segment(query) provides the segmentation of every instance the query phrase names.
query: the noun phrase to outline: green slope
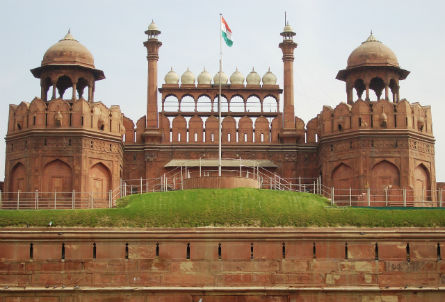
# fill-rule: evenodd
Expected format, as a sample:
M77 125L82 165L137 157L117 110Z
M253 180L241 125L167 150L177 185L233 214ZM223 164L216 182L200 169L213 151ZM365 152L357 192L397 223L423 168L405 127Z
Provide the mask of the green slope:
M422 227L445 226L445 210L439 209L387 209L349 208L331 207L325 198L311 194L282 191L261 190L239 188L241 189L212 189L190 190L159 193L152 193L129 196L121 200L118 208L110 209L78 210L32 210L28 211L0 210L0 227L13 226L47 226L51 220L54 226L113 227L189 227L212 226L259 226L263 227L284 226L358 226L379 227L412 226Z

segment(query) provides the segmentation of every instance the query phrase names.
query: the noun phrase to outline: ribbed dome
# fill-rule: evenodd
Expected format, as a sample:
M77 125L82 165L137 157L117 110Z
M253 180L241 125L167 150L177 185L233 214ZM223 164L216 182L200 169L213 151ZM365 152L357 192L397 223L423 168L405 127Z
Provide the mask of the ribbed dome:
M171 67L171 69L166 75L164 79L166 84L178 84L179 80L179 77L177 73Z
M204 68L202 72L198 75L198 84L201 85L210 85L212 80L211 74Z
M181 79L181 84L194 84L195 82L195 77L193 73L187 67L187 70L182 74Z
M400 67L396 56L393 51L375 38L372 33L371 33L367 40L365 41L351 53L348 59L347 64L347 69L363 66L389 66Z
M41 66L54 65L77 65L90 68L95 68L93 55L91 53L88 49L76 40L73 37L70 33L70 31L68 31L64 38L49 48L44 55Z
M247 75L246 80L247 84L250 85L260 85L261 79L258 73L252 67L252 71Z
M228 77L223 71L221 74L221 84L227 84L228 82ZM220 72L216 73L213 79L214 84L219 85L219 73Z
M232 84L239 85L243 85L244 83L244 77L242 73L238 71L238 69L237 67L235 71L230 77L230 83Z
M268 72L265 73L262 79L263 85L276 85L277 79L277 77L270 71L270 67L269 66Z
M157 26L153 20L152 21L148 28L149 31L156 31L160 32Z

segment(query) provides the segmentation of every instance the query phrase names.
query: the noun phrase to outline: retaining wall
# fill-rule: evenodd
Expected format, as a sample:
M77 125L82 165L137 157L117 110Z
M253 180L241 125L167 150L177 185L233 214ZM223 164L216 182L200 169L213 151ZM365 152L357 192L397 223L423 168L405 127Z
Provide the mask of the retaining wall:
M196 177L184 179L184 189L189 189L212 188L241 188L239 187L248 188L259 188L259 180L255 179L243 177L231 176L218 177L220 176L206 176L204 177Z
M445 301L445 263L442 259L445 254L445 229L390 229L250 228L237 229L225 228L117 230L118 229L4 229L0 231L0 302L33 301L81 302L86 301L177 301L198 302L202 297L202 302L237 301L290 301L294 302L323 301L349 301L360 302L383 301L391 302L432 301Z

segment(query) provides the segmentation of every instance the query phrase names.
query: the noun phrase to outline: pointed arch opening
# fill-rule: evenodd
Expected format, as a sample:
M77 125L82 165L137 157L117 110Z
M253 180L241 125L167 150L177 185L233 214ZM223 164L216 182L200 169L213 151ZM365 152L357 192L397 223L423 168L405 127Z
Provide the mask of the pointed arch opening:
M17 163L12 169L10 175L10 183L9 188L10 192L24 191L26 187L26 171L25 166L21 163Z
M60 77L59 77L56 84L57 89L59 93L60 98L62 98L63 100L65 92L68 88L73 87L73 82L69 76L64 75ZM72 97L75 92L71 91L71 95L69 95L68 94L67 99L72 99Z
M331 178L332 186L334 187L336 196L334 198L338 199L342 197L346 198L349 193L349 189L357 187L356 179L354 176L353 169L348 165L344 163L340 163L340 164L336 166L333 170L331 174Z
M89 170L89 189L93 194L95 201L100 202L106 202L108 199L108 193L111 189L112 185L111 171L102 163L100 162L92 166ZM97 202L95 206L98 206Z
M372 178L370 184L371 189L374 190L381 191L387 189L395 189L400 188L400 172L398 167L392 163L386 160L383 160L374 165L371 171Z
M431 187L430 174L427 168L423 164L419 164L414 170L414 195L415 201L430 201L431 199Z
M366 89L364 81L362 79L359 79L355 80L354 84L353 88L354 87L356 94L356 96L357 100L362 98L363 93L365 90Z
M58 192L71 193L73 188L72 181L73 180L72 173L72 168L66 163L60 159L56 159L46 164L43 169L43 174L41 186L43 192Z
M385 83L384 82L381 78L377 77L375 77L370 81L369 88L372 89L375 93L378 101L379 99L380 101L382 94L382 92L385 87Z

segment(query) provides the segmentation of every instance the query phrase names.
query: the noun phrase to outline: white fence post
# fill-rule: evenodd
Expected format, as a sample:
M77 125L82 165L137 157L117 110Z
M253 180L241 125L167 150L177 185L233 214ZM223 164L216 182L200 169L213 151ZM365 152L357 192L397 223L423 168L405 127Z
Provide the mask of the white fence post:
M335 188L333 187L331 187L331 205L334 205L335 203Z
M405 208L407 204L406 190L405 187L402 192L403 192L403 204Z
M367 191L368 208L369 207L371 206L371 198L370 189L368 186Z
M299 192L301 192L301 176L298 177L299 187Z
M442 190L440 187L439 192L439 206L442 207Z
M72 193L72 209L76 208L75 207L75 190L73 190Z
M349 201L351 207L352 205L352 189L350 186L349 191Z
M388 207L388 189L386 186L385 191L385 206Z
M58 208L57 207L56 205L57 197L57 193L55 190L54 195L54 209Z
M38 209L38 190L35 190L35 209Z
M109 208L113 207L112 206L112 190L110 190L109 193Z
M140 194L144 193L143 192L143 180L141 176L140 181Z
M20 206L19 207L20 203L20 190L18 190L17 195L17 210L18 210Z

